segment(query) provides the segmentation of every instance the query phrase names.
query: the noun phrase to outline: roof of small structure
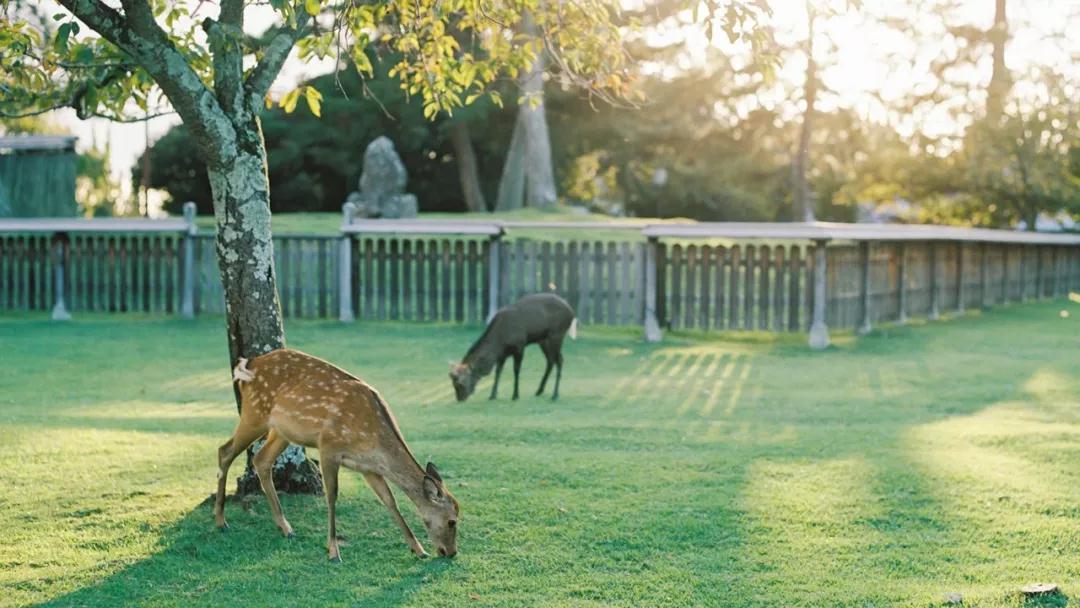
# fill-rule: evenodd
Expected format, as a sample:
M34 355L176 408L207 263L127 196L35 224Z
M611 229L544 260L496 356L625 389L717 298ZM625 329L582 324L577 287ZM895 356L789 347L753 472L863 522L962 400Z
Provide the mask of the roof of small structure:
M14 136L0 136L0 150L52 150L63 151L68 150L73 151L78 138L74 136L30 135L18 135Z

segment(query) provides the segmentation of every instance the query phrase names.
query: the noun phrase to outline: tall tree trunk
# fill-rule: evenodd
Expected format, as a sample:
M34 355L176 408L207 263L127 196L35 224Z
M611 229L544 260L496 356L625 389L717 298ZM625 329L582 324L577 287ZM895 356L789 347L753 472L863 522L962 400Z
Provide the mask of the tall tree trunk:
M479 177L475 151L472 143L468 125L464 120L456 119L450 124L450 135L456 159L462 192L468 210L472 212L487 212L487 205L481 187Z
M254 117L234 126L237 133L238 146L235 155L220 155L228 159L226 164L208 163L208 174L212 189L217 227L217 244L218 261L225 297L230 370L240 357L251 358L286 346L275 274L265 147L258 118ZM322 487L319 469L305 455L303 448L291 445L274 465L274 479L277 489L285 492L320 493ZM242 494L262 491L251 464L253 449L248 449L248 465L238 481L238 493ZM234 392L239 410L244 406L234 383Z
M813 46L815 13L809 1L807 5L808 19L808 35L806 43L807 64L804 88L805 107L797 149L793 165L793 209L792 220L810 222L816 220L807 176L809 161L809 148L816 97L816 65L813 54Z
M509 180L506 185L501 183L497 209L513 209L523 206L549 208L556 204L557 198L552 161L549 130L547 125L543 91L543 76L547 61L542 48L520 84L524 97L523 103L519 104L518 114L503 174L503 180ZM538 30L527 12L522 21L523 32L534 38L538 38ZM523 177L523 184L517 184L519 170Z
M496 209L500 211L519 209L524 205L525 175L525 138L522 113L518 112L499 184L496 205Z
M1006 12L1006 0L995 0L995 10L994 23L987 35L992 45L992 72L987 91L986 113L992 124L996 124L1003 112L1005 100L1011 88L1011 79L1005 63L1005 48L1009 37Z

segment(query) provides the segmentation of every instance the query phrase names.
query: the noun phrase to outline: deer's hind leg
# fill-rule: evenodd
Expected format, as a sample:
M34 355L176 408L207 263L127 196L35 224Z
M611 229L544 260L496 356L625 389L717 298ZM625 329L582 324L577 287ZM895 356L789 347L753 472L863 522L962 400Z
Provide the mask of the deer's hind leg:
M340 468L340 461L337 455L324 447L320 447L320 465L328 508L328 535L327 546L329 560L333 563L341 562L336 529L336 502L338 495L338 476Z
M216 526L223 531L229 528L224 516L224 506L228 471L235 458L257 439L266 432L266 428L249 424L242 418L231 438L219 447L218 454L219 464L217 492L215 497L214 512Z
M544 390L550 374L555 363L556 358L549 341L541 341L539 345L546 359L546 368L538 388L535 394L538 396L543 394Z
M273 428L267 436L266 441L256 454L253 461L254 467L259 478L261 487L270 504L273 520L287 538L292 538L294 534L293 529L284 517L273 480L273 465L277 458L285 449L290 442Z

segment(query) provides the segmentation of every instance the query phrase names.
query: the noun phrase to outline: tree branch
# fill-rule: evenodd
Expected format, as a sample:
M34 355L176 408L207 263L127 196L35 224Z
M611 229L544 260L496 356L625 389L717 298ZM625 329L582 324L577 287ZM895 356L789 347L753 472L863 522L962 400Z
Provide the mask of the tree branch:
M267 46L263 58L252 70L246 78L245 87L249 100L253 107L257 107L266 95L282 68L296 42L304 33L306 28L303 23L294 28L284 28L275 35Z
M57 0L88 26L140 63L160 86L199 144L207 162L218 164L226 162L235 151L235 130L215 98L168 36L157 24L146 0L122 0L124 15L99 0Z

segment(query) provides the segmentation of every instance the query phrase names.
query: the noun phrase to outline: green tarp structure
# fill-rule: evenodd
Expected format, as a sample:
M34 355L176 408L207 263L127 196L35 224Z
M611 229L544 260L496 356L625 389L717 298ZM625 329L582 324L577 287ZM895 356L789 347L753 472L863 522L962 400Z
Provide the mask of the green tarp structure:
M77 212L75 197L76 155L74 148L77 137L65 136L0 136L0 217L74 217Z

